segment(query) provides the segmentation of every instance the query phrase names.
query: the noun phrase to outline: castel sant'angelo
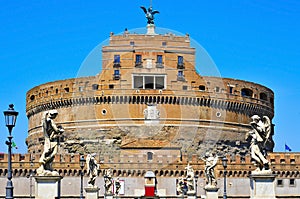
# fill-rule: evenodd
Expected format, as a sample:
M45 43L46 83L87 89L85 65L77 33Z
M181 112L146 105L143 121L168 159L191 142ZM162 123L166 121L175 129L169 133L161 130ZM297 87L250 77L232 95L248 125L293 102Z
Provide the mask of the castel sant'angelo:
M272 120L274 116L274 94L272 90L262 85L242 80L209 76L202 76L198 69L207 67L197 57L197 48L191 45L191 39L189 35L176 35L172 33L157 34L153 20L148 22L145 33L140 34L126 30L120 34L110 33L109 44L102 46L102 68L97 75L49 82L35 87L28 91L26 95L26 112L28 119L28 135L26 142L28 149L28 154L21 158L23 162L14 164L14 175L21 177L27 175L30 170L34 171L38 166L38 160L43 150L44 139L42 121L48 111L57 110L58 114L55 122L63 127L65 131L62 135L59 142L60 146L53 165L66 180L68 176L72 184L66 182L62 194L71 195L79 167L78 161L80 153L84 155L94 153L98 154L95 158L102 162L98 174L102 178L104 168L112 168L114 176L122 177L125 182L125 195L135 195L139 189L139 178L143 179L146 170L152 170L158 178L158 190L167 195L176 195L176 178L183 174L187 162L194 167L195 172L199 177L199 187L204 186L204 163L200 158L207 152L213 153L219 156L227 156L230 183L227 191L229 195L249 198L249 190L242 187L249 184L248 176L254 168L250 158L249 143L245 138L247 133L251 130L250 124L252 115L266 116ZM280 181L276 194L286 197L292 194L300 194L298 188L300 157L298 153L273 153L274 144L272 140L274 129L272 124L270 139L272 143L268 149L269 153L268 157L274 174L278 174ZM223 168L220 161L215 169L222 189ZM283 186L288 186L291 192L286 192ZM29 163L34 156L33 167ZM204 191L199 188L199 193Z

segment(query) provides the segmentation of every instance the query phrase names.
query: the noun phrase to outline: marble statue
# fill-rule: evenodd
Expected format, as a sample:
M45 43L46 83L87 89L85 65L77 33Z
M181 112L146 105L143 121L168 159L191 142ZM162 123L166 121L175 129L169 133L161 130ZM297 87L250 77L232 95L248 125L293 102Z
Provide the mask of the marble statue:
M215 172L214 169L216 165L218 160L218 156L213 156L213 154L207 152L204 157L205 158L201 158L205 163L205 169L206 183L206 187L209 188L209 187L212 188L217 186L217 181L215 176Z
M159 13L159 11L153 10L152 11L152 6L149 7L148 10L143 6L141 6L141 8L144 12L147 19L147 24L152 24L153 26L154 22L154 15Z
M93 187L95 186L95 182L98 174L99 165L96 160L95 158L96 154L96 153L92 153L94 154L88 154L86 160L86 166L87 164L89 178L88 182L88 186L92 186Z
M251 117L252 121L250 123L252 130L247 133L246 138L246 139L250 139L251 158L255 160L256 162L257 169L254 171L259 172L264 172L269 171L270 173L270 164L268 160L266 158L266 154L269 145L272 145L273 141L271 137L271 123L270 119L266 116L265 116L261 119L258 115L254 115Z
M185 193L184 194L185 183L183 178L179 178L177 181L176 190L178 195L184 195Z
M118 195L119 195L121 187L121 184L119 179L118 176L115 182L115 189L116 187L115 194Z
M112 175L111 169L107 169L107 171L106 169L104 174L105 190L105 194L108 195L112 195L113 192L112 191L113 180Z
M39 162L40 166L37 170L37 174L40 176L59 176L58 172L54 171L53 170L52 165L54 158L58 151L59 138L64 131L64 129L59 125L57 126L54 121L58 114L57 110L53 110L46 112L42 120L42 127L45 141L44 142L44 150L40 158Z
M187 171L186 179L187 183L187 188L188 188L187 192L190 193L195 192L195 187L194 178L195 174L194 176L194 171L192 167L192 165L191 167L188 163L188 166L185 168Z

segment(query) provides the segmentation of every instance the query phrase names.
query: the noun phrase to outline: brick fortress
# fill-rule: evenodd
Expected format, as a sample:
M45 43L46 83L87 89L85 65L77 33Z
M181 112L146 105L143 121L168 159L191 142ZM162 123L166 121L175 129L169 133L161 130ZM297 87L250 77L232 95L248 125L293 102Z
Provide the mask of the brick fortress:
M264 86L250 82L228 78L204 77L197 73L195 63L196 49L190 46L190 39L188 35L182 36L177 36L171 33L163 35L155 34L132 34L127 31L120 35L110 34L109 45L102 47L102 69L97 76L70 79L47 83L38 86L28 91L26 109L29 122L28 137L26 141L29 153L40 153L42 149L43 136L41 124L41 120L45 111L56 109L59 114L56 122L62 125L66 131L61 142L61 153L92 153L117 155L126 149L143 146L145 153L152 152L150 148L163 148L170 147L177 148L183 154L190 155L194 154L203 155L206 150L212 150L218 153L222 151L226 153L245 155L248 147L245 141L245 134L250 128L249 124L250 118L253 114L266 115L272 119L274 115L274 95L272 91ZM196 63L203 67L201 63Z

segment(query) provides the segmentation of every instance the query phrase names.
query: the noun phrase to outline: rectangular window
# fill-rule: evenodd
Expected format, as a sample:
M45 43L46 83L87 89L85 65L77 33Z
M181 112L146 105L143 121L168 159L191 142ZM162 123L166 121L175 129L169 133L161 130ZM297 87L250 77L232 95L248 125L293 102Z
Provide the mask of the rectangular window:
M156 66L158 68L163 68L164 67L163 64L163 56L161 55L157 55Z
M138 89L165 89L165 76L161 75L140 75L138 76L133 76L133 88Z
M181 63L183 66L183 56L178 56L178 62L179 66Z
M145 89L154 89L154 76L145 76L144 78L145 83L144 86L145 84Z
M114 76L119 76L120 75L120 71L118 70L114 70Z
M184 68L184 63L183 56L178 56L177 64L177 68L180 69L184 69L185 67Z
M142 55L138 54L136 56L136 63L138 64L142 63Z
M119 64L120 62L120 55L114 55L114 62L115 64Z
M295 179L289 179L289 185L292 186L296 186L296 184Z
M164 77L162 76L156 76L155 79L155 89L164 89Z
M98 90L99 86L98 84L93 84L92 87L93 90Z
M232 94L233 94L233 87L229 87L229 93Z
M143 88L143 76L134 76L133 78L134 84L133 82L134 88L144 89Z
M178 71L178 77L183 77L183 71Z
M114 75L113 76L114 80L119 80L120 78L120 70L114 70Z
M277 179L277 186L282 187L283 185L283 180L281 179Z
M157 55L157 63L162 64L163 63L163 59L162 55Z

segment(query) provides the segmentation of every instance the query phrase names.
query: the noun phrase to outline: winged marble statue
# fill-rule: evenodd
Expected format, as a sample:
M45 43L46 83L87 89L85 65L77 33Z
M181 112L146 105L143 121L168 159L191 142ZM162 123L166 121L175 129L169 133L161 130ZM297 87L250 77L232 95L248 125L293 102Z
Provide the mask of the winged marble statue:
M155 10L152 9L152 6L151 6L147 9L143 6L141 6L141 8L144 12L147 19L147 24L154 24L154 15L159 13L159 11Z
M246 138L250 140L250 144L251 158L255 160L256 162L257 169L256 170L257 172L262 171L269 171L270 169L270 164L268 160L266 159L267 151L269 151L273 148L274 144L273 139L272 141L271 122L269 118L270 117L265 116L261 119L258 115L254 115L251 117L252 121L250 123L252 130L248 132Z
M92 186L93 187L95 186L95 182L98 174L99 165L96 160L95 158L96 154L96 153L92 153L94 154L88 154L86 160L86 166L87 164L89 178L88 182L88 186Z

